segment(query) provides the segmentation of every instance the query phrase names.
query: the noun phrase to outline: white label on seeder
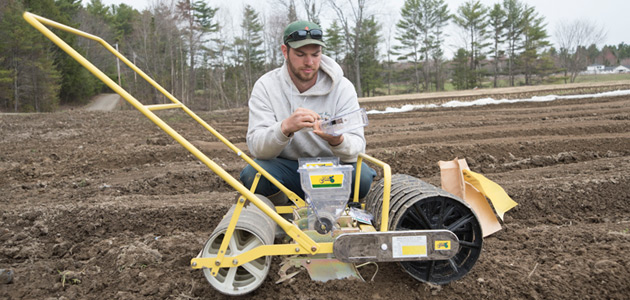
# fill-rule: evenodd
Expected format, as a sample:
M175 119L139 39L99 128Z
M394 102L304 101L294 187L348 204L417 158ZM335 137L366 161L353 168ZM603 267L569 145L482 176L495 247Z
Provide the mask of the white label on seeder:
M394 258L419 257L427 257L427 240L426 236L400 236L396 237L392 237L392 254Z

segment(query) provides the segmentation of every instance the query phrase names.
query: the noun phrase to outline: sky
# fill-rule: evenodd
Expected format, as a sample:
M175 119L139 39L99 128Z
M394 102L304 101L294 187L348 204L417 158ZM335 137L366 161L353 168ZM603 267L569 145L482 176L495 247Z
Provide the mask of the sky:
M600 46L604 44L617 45L622 42L630 45L630 13L630 0L521 0L522 2L535 7L537 12L545 18L547 25L547 31L550 41L555 44L554 32L557 25L562 22L568 23L578 19L584 19L603 27L607 33L606 38ZM275 9L274 0L207 0L211 7L220 7L219 13L226 14L235 17L229 18L235 22L232 26L237 27L240 22L239 18L242 14L243 7L248 4L255 8L259 13L263 14L271 9ZM384 36L393 36L394 24L398 21L404 0L371 0L377 17L383 24L383 32L391 27L392 33ZM454 25L447 28L446 31L449 35L444 46L447 57L458 48L464 45L460 31ZM147 9L155 0L135 0L131 1L111 0L101 0L105 5L125 3L139 10ZM445 0L452 13L467 0ZM321 15L324 32L326 24L331 22L334 16L334 12L330 11ZM503 0L480 0L486 6L491 6ZM322 3L326 0L319 0L318 3ZM303 0L295 0L297 4ZM90 0L83 0L85 4Z

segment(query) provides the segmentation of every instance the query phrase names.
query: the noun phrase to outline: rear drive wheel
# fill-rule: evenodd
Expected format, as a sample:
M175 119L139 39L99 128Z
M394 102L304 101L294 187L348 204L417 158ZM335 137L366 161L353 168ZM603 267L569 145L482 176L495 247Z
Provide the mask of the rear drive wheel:
M459 238L459 250L455 256L447 260L419 261L408 261L400 263L404 270L417 280L437 284L445 284L461 278L468 273L476 262L481 253L483 238L481 228L475 214L467 204L455 196L416 178L407 175L397 174L392 176L389 229L395 231L414 230L445 229L454 233ZM375 187L368 197L366 203L367 207L372 210L376 220L380 220L382 201L382 180Z

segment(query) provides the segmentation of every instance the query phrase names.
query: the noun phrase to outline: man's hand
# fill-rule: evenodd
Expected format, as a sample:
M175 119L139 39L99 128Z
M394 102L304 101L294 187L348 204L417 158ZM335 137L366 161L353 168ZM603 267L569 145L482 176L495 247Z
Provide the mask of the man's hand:
M282 133L286 136L290 136L294 133L304 128L314 128L320 118L318 114L311 110L303 108L297 108L293 113L293 114L286 119L282 121L281 126Z
M344 135L334 136L326 133L322 131L320 126L320 122L316 122L313 132L323 139L327 141L328 142L330 146L336 146L342 143L344 139L343 136Z

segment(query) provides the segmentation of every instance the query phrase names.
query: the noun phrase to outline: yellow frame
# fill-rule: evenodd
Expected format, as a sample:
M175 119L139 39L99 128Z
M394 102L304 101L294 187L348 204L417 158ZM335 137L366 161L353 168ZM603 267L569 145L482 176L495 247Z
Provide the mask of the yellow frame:
M249 200L281 227L297 244L280 244L260 246L247 252L234 257L225 257L221 254L214 258L192 258L191 263L192 267L196 269L205 267L211 269L212 274L216 274L219 268L239 266L263 256L273 255L314 254L325 254L333 252L333 242L317 243L295 225L282 218L278 213L290 213L295 206L280 206L274 210L269 207L253 193L258 183L261 174L284 193L298 207L306 206L305 201L291 191L274 178L253 160L215 130L198 116L101 38L28 12L24 12L23 16L26 21L57 45L128 102L179 143L237 191L241 194L225 234L225 238L220 247L220 253L225 253L228 245L245 202ZM51 31L43 24L95 41L99 43L173 102L169 104L144 105ZM180 108L249 164L259 172L255 180L250 191L238 181L168 125L152 111ZM391 177L391 169L387 164L365 154L359 154L356 173L360 175L361 163L364 159L383 168L383 175L385 183L383 206L387 208L382 210L381 231L387 231ZM356 176L356 184L353 202L358 202L358 192L360 180L360 176Z

